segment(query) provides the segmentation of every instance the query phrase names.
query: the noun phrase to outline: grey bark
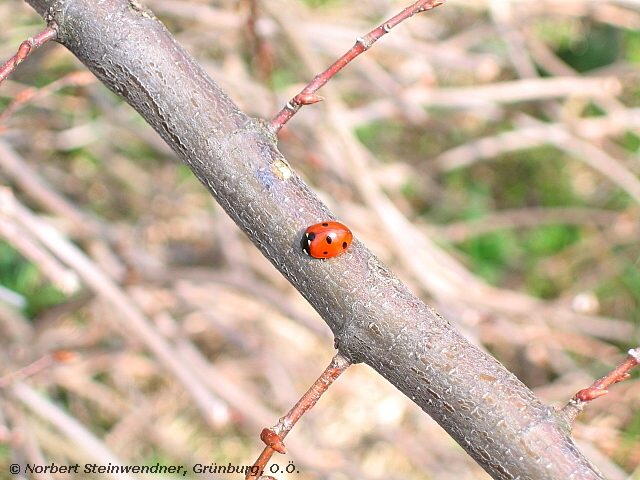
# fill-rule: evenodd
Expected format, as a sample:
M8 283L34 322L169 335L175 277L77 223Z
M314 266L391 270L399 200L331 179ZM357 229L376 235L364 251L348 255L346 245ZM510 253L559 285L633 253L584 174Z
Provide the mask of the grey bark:
M152 14L136 0L25 0L58 30L58 39L107 86L137 110L183 160L255 245L315 308L334 332L337 348L353 362L363 362L371 366L430 415L495 479L567 480L603 478L573 443L569 424L559 412L537 400L534 394L501 364L466 341L447 321L417 298L357 239L346 254L327 261L313 259L303 254L300 248L301 235L308 225L335 217L289 166L276 147L275 140L264 125L244 115Z

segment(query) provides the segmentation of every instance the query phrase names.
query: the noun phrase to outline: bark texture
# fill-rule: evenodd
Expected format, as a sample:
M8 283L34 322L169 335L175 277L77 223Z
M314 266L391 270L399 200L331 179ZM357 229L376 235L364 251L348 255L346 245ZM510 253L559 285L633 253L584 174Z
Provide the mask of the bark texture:
M430 415L495 479L567 480L603 478L572 442L570 427L558 412L538 401L534 394L502 365L466 341L447 321L413 295L357 238L347 254L328 260L315 260L303 254L299 243L307 225L335 218L292 169L276 148L275 140L265 126L243 114L150 12L136 0L25 0L59 30L58 41L82 61L106 86L122 97L146 119L194 173L256 246L316 309L334 332L337 346L350 360L370 365Z

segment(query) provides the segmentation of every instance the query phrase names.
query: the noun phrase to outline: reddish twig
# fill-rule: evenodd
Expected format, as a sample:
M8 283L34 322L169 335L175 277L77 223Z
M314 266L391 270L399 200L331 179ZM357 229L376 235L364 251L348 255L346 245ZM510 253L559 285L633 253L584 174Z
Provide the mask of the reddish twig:
M339 353L337 353L323 373L314 383L311 387L285 416L281 417L276 425L270 428L265 428L262 432L260 437L267 446L265 448L261 454L247 474L245 480L256 480L261 474L274 452L278 452L283 454L287 452L283 440L301 417L305 413L315 405L321 396L338 377L351 365L350 361Z
M633 349L629 350L627 358L619 365L606 375L597 381L591 386L576 393L576 394L562 410L571 422L583 409L589 402L608 393L607 388L630 377L629 371L640 363L640 347Z
M4 126L12 115L20 108L29 103L33 103L58 90L64 87L71 86L82 86L90 84L96 80L92 73L85 71L77 71L69 74L61 78L42 88L28 87L14 97L9 105L0 115L0 134L3 133L6 127Z
M74 352L67 350L57 350L42 357L28 365L16 371L2 377L0 377L0 388L4 388L14 383L25 379L51 366L57 362L66 362L74 360L77 356Z
M15 55L4 64L0 69L0 85L15 69L34 49L39 47L49 41L57 39L57 32L54 28L50 26L37 35L26 40L21 44L16 55Z
M400 23L416 14L436 7L443 4L445 0L419 0L379 26L363 37L358 38L354 46L326 70L317 76L297 95L290 100L287 104L270 122L270 126L276 134L290 118L303 106L323 100L321 96L314 94L324 85L339 71L356 57L370 48L380 38Z

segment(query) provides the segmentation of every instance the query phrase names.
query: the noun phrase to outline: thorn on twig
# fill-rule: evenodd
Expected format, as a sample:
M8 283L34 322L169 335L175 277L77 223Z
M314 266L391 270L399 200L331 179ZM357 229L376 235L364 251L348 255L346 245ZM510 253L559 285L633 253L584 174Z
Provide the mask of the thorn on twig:
M284 444L278 435L272 430L266 427L261 433L260 437L263 442L269 447L281 454L286 454L287 450Z
M294 102L300 105L309 105L325 100L325 98L319 95L315 94L304 94L300 93L293 98L293 102Z
M588 402L597 398L605 395L609 393L609 390L599 389L588 388L579 391L575 396L576 399L582 402Z

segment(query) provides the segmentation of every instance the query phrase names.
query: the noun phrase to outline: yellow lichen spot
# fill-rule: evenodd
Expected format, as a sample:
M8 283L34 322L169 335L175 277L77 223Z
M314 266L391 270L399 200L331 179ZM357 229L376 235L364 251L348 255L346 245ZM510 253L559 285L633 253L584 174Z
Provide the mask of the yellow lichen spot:
M271 167L276 176L281 180L286 181L291 177L293 173L291 168L285 160L281 158L272 163Z

